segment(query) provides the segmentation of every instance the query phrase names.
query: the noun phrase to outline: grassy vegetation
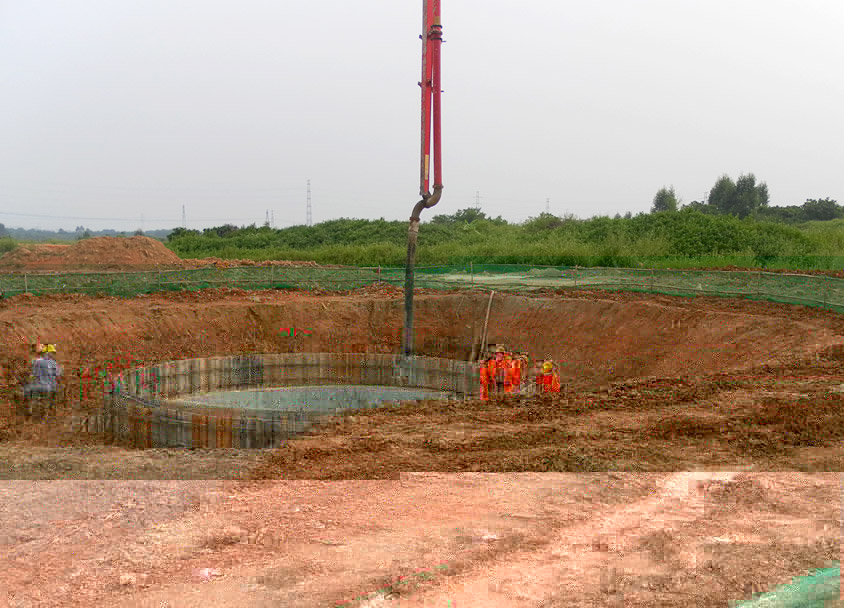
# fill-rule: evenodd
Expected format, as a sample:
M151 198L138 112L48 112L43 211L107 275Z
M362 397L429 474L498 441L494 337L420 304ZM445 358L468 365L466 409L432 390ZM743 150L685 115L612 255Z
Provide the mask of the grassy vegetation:
M17 242L10 237L0 237L0 254L5 253L13 249L17 246Z
M421 225L416 260L418 265L519 264L592 267L713 268L729 266L801 270L839 270L844 268L844 218L791 224L705 212L690 206L679 211L610 217L599 217L583 220L544 214L520 224L511 224L500 218L487 218L482 212L468 208L453 215L436 215ZM281 229L251 226L240 228L229 225L199 231L177 228L168 236L167 246L184 258L217 257L231 259L273 260L312 260L319 263L361 266L404 266L406 255L407 222L401 221L338 219L311 226L297 226ZM16 247L19 241L3 236L0 240L0 255Z
M452 216L437 216L421 225L416 262L421 265L445 265L474 263L585 266L680 268L736 266L793 269L840 269L844 260L844 219L795 226L684 209L678 212L653 213L624 218L599 217L583 220L543 214L519 225L464 210ZM282 229L225 226L200 232L177 229L168 238L168 246L183 257L310 260L326 264L401 266L405 263L407 223L399 221L339 219L309 227L299 226Z

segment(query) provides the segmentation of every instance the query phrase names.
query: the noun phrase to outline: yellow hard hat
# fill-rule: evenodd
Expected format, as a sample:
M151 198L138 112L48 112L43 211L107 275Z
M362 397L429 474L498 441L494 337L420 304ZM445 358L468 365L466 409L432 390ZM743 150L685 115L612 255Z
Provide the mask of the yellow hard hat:
M44 352L51 353L56 353L56 349L54 345L53 344L49 344L44 348Z
M552 370L553 369L553 365L551 361L545 361L542 365L542 369L544 372L548 372Z
M496 348L495 352L498 353L504 353L506 352L504 346L500 345Z

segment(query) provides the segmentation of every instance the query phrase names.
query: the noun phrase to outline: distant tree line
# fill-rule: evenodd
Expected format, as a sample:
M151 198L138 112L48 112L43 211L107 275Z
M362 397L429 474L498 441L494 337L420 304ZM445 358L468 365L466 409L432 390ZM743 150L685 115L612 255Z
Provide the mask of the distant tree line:
M770 199L767 184L763 182L757 183L754 173L742 175L734 181L726 174L719 177L710 191L706 201L693 201L684 207L710 215L731 215L741 218L752 217L759 220L793 224L811 221L826 221L844 217L844 206L838 205L837 201L829 198L817 199L808 199L801 205L778 207L769 205ZM651 213L678 211L681 203L672 186L660 188L653 199Z
M7 237L20 241L33 241L37 242L58 241L73 241L86 238L107 236L118 237L123 237L140 234L158 239L165 239L172 231L168 229L145 231L137 230L133 232L117 231L112 229L92 230L83 226L77 226L74 231L68 231L61 229L55 231L38 229L11 228L0 224L0 238Z

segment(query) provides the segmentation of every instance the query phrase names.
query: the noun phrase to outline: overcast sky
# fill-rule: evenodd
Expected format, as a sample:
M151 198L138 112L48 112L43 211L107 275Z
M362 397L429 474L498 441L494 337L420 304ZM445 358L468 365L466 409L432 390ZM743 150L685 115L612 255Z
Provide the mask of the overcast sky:
M183 204L189 228L261 222L270 208L277 228L306 222L306 180L311 180L314 223L338 217L407 219L418 196L422 0L237 0L0 0L0 221L8 226L73 229L76 225L123 230L170 228L180 225ZM648 210L657 188L673 184L684 203L703 198L719 175L751 172L768 184L773 205L801 204L807 198L832 197L844 204L844 2L838 0L605 0L598 2L557 0L443 0L443 199L423 219L474 205L477 191L485 213L520 222L545 210L582 217Z

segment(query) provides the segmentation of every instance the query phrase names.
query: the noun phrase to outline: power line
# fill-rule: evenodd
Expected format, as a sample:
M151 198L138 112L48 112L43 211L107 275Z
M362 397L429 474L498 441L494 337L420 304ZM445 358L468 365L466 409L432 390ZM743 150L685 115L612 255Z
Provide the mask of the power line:
M101 221L130 222L137 222L139 218L121 217L74 216L34 214L7 212L0 210L0 216L30 217L35 218L58 219L86 220ZM196 218L192 218L192 221L199 222L245 222L250 223L254 222L254 216L247 218L241 216L236 218L231 217L225 218L208 218L202 217ZM176 218L151 219L143 217L143 221L150 222L165 223L170 223L174 225L178 225L180 219Z
M192 191L205 196L207 192L233 192L237 193L254 192L295 192L298 188L292 187L264 187L260 188L250 187L189 186L177 186L173 187L161 186L120 186L98 185L87 185L40 181L34 182L4 178L0 178L0 182L10 186L16 183L24 185L19 187L27 188L33 186L38 189L67 189L90 190L111 190L148 192L153 191L188 192Z
M479 191L476 191L475 196L475 208L476 210L480 210L480 199L481 197Z

